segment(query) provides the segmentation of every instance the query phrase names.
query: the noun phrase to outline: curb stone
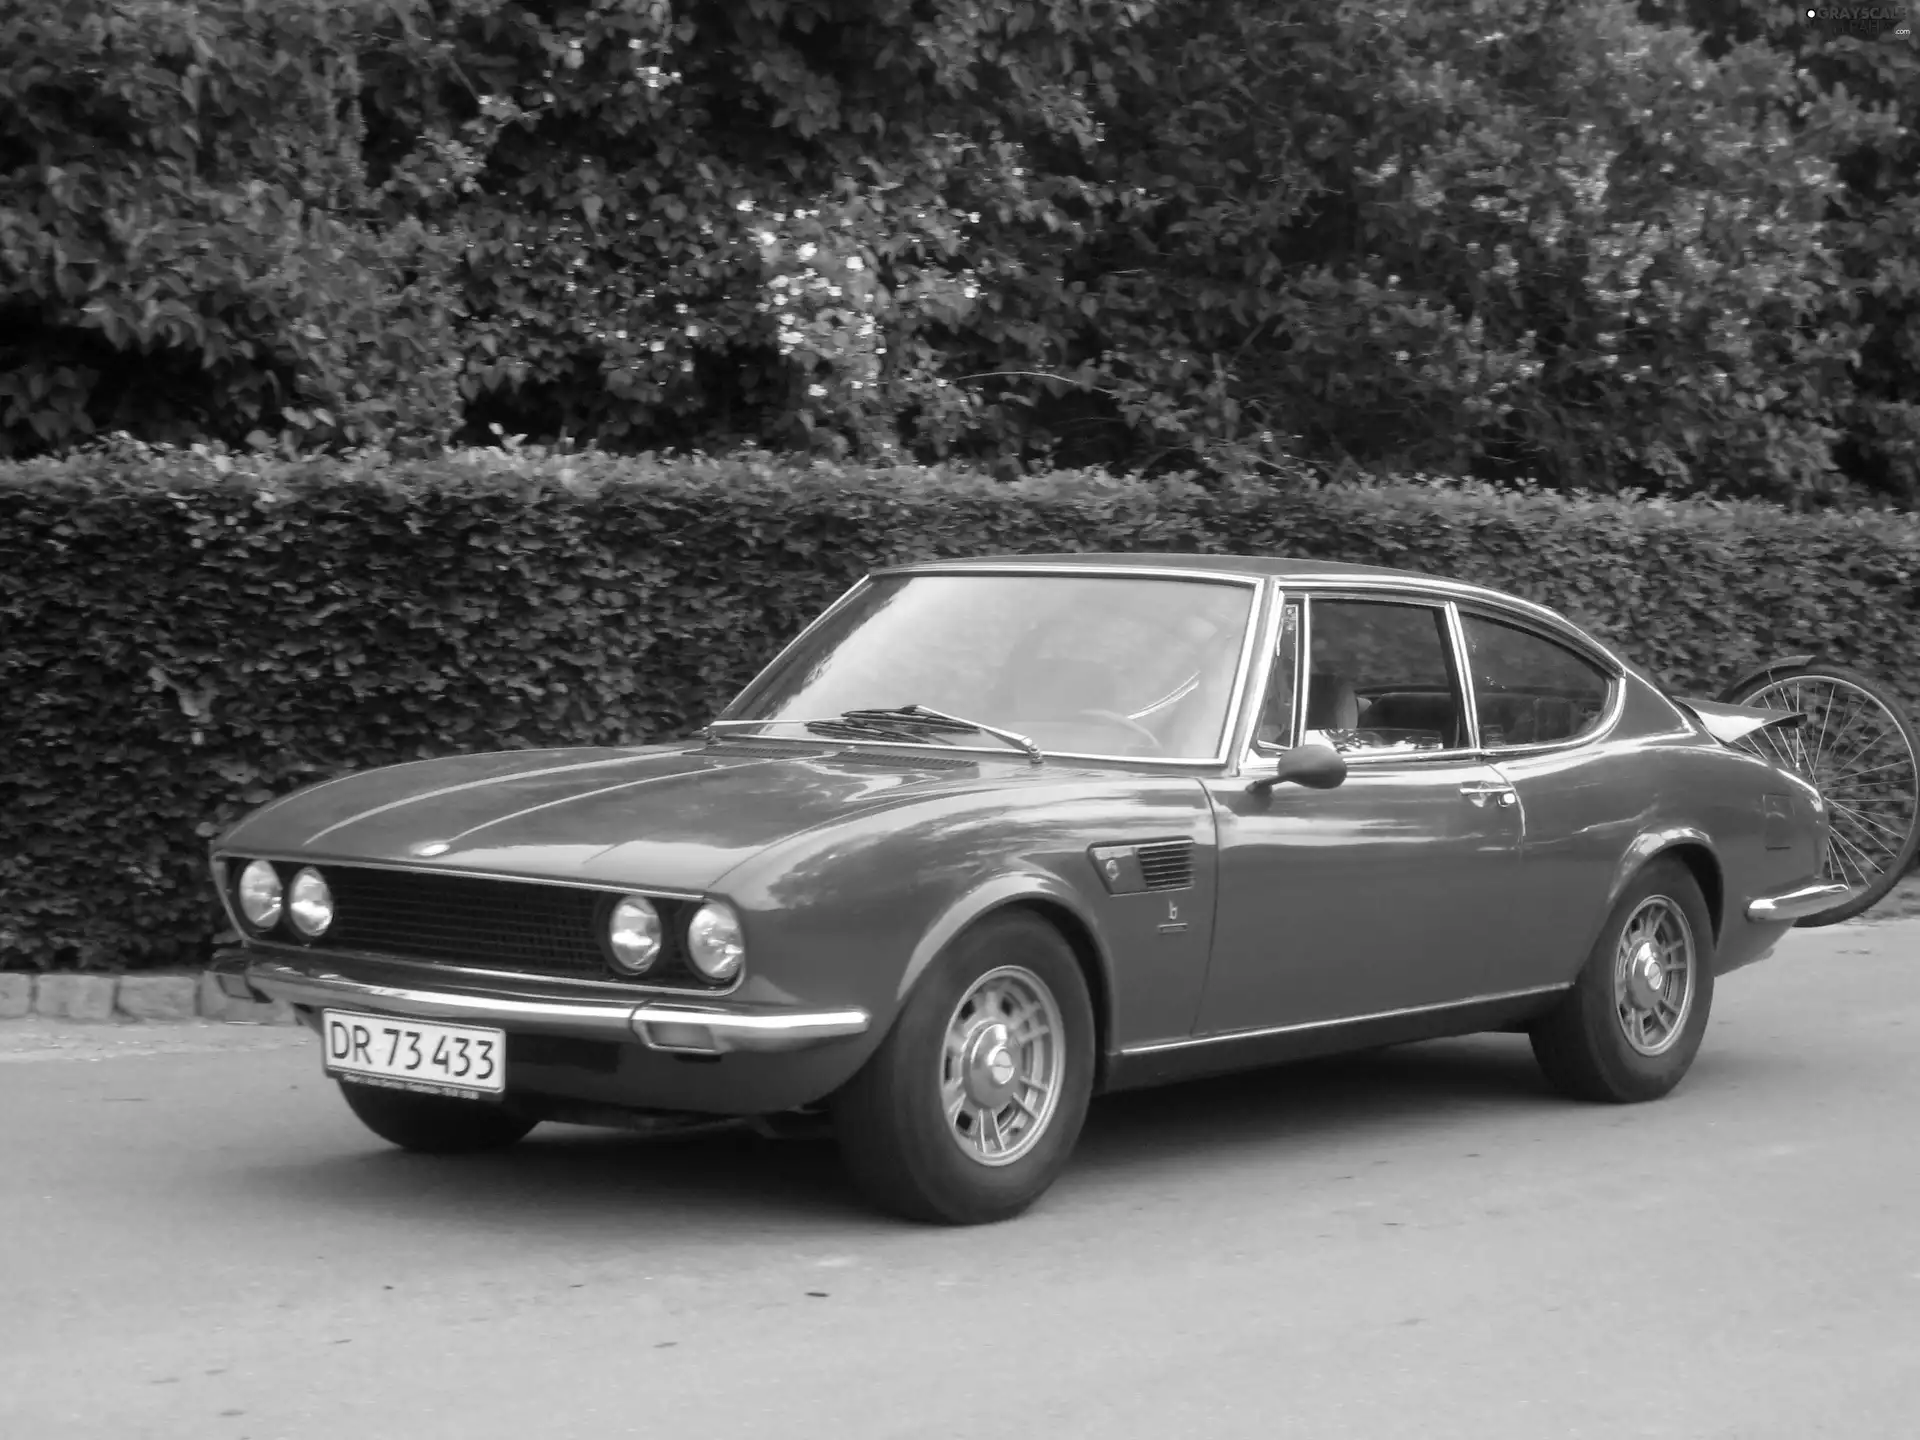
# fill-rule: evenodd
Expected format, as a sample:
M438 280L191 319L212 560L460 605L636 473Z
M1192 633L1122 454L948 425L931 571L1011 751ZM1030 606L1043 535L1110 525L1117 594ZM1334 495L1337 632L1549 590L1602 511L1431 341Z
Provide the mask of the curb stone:
M33 993L32 976L24 973L5 974L0 972L0 1020L24 1018L31 1012Z
M112 1018L117 985L115 977L77 974L41 974L34 979L34 1012L42 1017L86 1021L105 1021Z
M127 1022L184 1023L200 1019L249 1024L294 1025L297 1021L291 1006L279 1001L264 1003L233 999L222 992L211 976L202 972L134 975L38 974L0 971L0 1021L37 1017L89 1023Z
M195 1018L197 1011L198 982L193 975L130 975L119 978L115 1000L117 1012L124 1016L141 1020L185 1020Z

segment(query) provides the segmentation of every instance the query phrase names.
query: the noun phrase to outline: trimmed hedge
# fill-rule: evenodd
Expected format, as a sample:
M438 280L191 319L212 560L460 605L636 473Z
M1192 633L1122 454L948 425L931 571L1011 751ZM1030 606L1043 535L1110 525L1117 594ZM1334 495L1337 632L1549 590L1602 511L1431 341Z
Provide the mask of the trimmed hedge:
M466 750L655 740L689 732L712 715L804 620L869 568L912 558L1053 549L1281 553L1394 565L1484 582L1558 607L1670 682L1708 692L1744 665L1807 649L1888 678L1919 707L1920 523L1884 515L1793 516L1760 505L1624 503L1425 482L1323 488L1303 478L1223 490L1074 471L1008 484L941 469L796 468L759 455L681 460L482 451L425 462L286 460L134 447L0 469L0 967L119 969L201 959L220 924L205 873L206 838L249 806L341 770Z

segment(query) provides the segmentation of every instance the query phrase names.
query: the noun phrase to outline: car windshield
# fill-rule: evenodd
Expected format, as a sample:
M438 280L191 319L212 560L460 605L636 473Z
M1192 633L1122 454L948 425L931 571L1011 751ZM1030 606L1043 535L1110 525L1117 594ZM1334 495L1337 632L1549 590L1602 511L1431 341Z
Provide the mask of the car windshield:
M762 674L727 712L726 719L805 722L857 711L917 705L1017 732L1054 753L1151 759L1209 760L1221 753L1232 691L1256 593L1247 583L1129 576L987 573L883 577L866 588L802 644ZM993 746L986 736L929 732L926 739Z

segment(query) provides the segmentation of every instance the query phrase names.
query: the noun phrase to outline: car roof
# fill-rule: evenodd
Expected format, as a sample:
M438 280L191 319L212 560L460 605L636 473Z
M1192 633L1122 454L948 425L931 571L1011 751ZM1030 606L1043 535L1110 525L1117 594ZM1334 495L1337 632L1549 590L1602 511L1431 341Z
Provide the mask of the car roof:
M1211 572L1231 576L1305 581L1347 578L1389 579L1412 583L1431 583L1437 580L1453 586L1464 583L1405 569L1283 556L1250 556L1172 552L1061 552L1008 554L927 561L878 569L875 574L921 573L981 568L999 569L1069 565L1079 567L1180 572Z

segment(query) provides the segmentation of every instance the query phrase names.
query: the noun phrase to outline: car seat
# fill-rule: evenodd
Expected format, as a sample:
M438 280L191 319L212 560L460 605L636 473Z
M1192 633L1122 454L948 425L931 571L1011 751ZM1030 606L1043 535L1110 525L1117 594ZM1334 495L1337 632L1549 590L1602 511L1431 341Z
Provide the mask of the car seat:
M1307 730L1353 730L1359 728L1360 704L1353 686L1346 677L1332 672L1317 672L1310 675L1306 723Z

